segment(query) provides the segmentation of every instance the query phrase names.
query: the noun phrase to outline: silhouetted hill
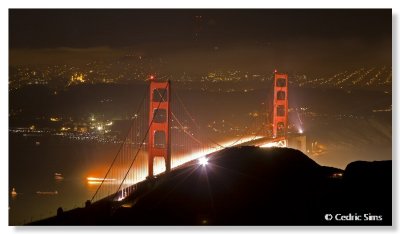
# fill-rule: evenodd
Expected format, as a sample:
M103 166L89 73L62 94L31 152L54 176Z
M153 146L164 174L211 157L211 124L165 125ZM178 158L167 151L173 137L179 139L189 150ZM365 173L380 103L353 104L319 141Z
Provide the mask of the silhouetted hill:
M339 169L320 166L301 152L293 149L281 148L240 147L226 149L209 156L209 163L205 166L194 163L186 165L169 173L139 184L136 192L122 204L103 202L93 204L87 208L77 209L46 220L33 223L35 225L335 225L391 225L391 219L391 199L391 161L370 163L358 162L350 164L344 172ZM383 221L346 221L326 220L326 215L357 213L363 215L363 211L374 215L383 215ZM366 192L375 191L376 187L383 186L377 198L360 199L356 206L353 202L358 193L354 188L360 184L365 184L364 188ZM373 177L380 181L380 185L363 183ZM371 175L378 173L378 178Z
M344 192L349 196L344 201L345 206L346 204L348 210L359 210L360 212L376 214L382 214L384 219L391 219L392 215L392 169L392 161L375 161L373 162L357 161L349 164L346 168L343 177Z

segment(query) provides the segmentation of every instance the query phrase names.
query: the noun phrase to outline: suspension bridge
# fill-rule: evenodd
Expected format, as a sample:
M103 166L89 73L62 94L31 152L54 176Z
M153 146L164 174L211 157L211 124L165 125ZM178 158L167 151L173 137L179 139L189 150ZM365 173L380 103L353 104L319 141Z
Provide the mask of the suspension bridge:
M250 145L264 147L269 147L273 146L284 147L288 145L287 129L288 125L288 75L275 72L273 82L273 119L267 124L260 124L255 122L251 128L257 129L254 134L243 134L236 139L229 142L220 143L214 140L205 132L179 96L174 90L170 80L164 81L158 80L153 76L149 77L147 91L143 97L133 117L131 126L126 135L115 156L112 160L103 178L88 178L89 182L98 186L91 199L91 203L102 200L121 201L135 192L136 186L140 182L157 177L158 175L167 173L182 165L195 162L200 159L203 164L207 162L206 156L210 154L232 146L246 146ZM269 131L266 126L273 126Z

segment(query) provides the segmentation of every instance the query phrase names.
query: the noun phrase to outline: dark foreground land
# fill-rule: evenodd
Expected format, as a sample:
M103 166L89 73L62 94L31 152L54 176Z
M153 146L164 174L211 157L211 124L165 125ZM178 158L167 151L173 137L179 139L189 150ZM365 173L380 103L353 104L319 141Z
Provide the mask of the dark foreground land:
M239 147L241 148L229 148L209 156L209 163L205 166L197 164L189 164L157 178L139 183L134 194L121 202L100 201L86 207L60 213L54 217L32 223L29 225L392 225L392 161L367 162L357 161L349 164L344 171L334 168L320 166L301 152L293 149L275 148Z

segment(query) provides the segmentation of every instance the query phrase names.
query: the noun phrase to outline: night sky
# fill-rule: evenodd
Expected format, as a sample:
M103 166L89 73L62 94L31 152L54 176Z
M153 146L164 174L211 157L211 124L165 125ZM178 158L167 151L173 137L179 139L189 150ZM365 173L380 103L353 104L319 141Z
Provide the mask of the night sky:
M10 64L61 63L82 62L119 56L130 51L161 60L169 66L165 72L177 71L200 72L218 69L240 69L248 71L264 71L278 66L281 70L314 73L332 73L342 70L374 65L391 65L391 27L392 15L391 10L262 10L198 10L168 10L164 9L156 10L53 10L10 10L9 25Z

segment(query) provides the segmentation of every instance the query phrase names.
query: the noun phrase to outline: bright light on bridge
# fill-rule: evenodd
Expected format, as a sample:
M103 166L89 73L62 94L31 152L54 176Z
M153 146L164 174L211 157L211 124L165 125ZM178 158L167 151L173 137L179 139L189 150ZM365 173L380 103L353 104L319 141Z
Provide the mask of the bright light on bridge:
M270 142L263 145L260 145L261 148L265 148L278 147L278 143L276 142Z
M200 165L205 166L208 164L208 159L205 157L201 157L201 159L200 157L198 161Z
M176 161L173 157L172 162L172 168L174 168L190 161L197 160L200 158L204 157L209 154L216 152L225 148L227 148L235 146L261 138L261 136L247 136L249 137L244 137L239 140L234 140L223 142L217 147L201 150L200 151L185 155L181 155ZM157 170L158 173L154 173L156 174L160 173L158 169ZM157 167L157 165L154 166Z

